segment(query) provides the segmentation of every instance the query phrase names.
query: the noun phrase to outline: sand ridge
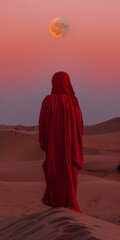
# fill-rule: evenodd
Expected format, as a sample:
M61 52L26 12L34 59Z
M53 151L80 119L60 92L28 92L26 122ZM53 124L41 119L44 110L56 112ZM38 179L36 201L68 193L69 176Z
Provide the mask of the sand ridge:
M68 240L77 239L85 240L89 239L94 240L112 240L110 239L119 240L120 230L118 226L85 215L77 213L69 209L60 207L58 208L51 208L41 213L37 212L33 214L27 216L20 219L17 219L13 221L7 222L7 226L3 225L1 231L0 229L0 234L1 240L23 239L36 240L45 239L60 240L64 239Z

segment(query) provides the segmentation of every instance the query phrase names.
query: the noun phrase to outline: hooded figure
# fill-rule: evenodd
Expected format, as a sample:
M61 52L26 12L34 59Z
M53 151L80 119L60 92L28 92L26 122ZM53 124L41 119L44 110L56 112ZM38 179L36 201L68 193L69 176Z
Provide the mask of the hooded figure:
M72 210L82 213L79 207L77 200L78 173L78 172L83 166L83 120L81 110L76 96L70 81L70 78L68 74L60 71L55 73L52 78L52 89L51 94L46 96L43 101L41 107L39 118L39 138L40 148L45 152L46 156L45 160L42 166L44 172L46 183L46 188L42 200L43 203L52 207L66 207Z

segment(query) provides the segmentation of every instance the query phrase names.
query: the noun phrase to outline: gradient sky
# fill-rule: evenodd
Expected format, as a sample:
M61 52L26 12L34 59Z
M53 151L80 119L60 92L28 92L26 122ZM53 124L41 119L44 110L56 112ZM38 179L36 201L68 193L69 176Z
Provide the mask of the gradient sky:
M62 70L67 72L70 76L72 85L79 102L83 116L84 125L89 125L104 121L114 117L120 116L120 0L112 0L62 0L58 1L54 0L1 0L0 3L0 90L0 124L7 124L37 125L42 101L46 95L51 94L51 80L54 72ZM69 33L64 37L59 39L52 36L49 32L49 22L56 17L60 17L64 18L69 22L70 28Z

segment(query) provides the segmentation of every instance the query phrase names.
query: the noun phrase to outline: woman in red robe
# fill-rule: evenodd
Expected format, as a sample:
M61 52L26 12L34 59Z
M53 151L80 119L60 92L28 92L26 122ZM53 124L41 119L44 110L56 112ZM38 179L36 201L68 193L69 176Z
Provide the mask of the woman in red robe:
M46 96L42 102L39 118L39 138L40 148L45 152L46 156L45 160L42 166L44 172L46 183L46 187L45 192L42 198L43 203L52 207L65 207L81 213L77 200L78 173L78 172L83 166L83 120L81 110L76 96L71 83L69 75L66 73L61 71L55 73L52 78L52 87L51 94Z

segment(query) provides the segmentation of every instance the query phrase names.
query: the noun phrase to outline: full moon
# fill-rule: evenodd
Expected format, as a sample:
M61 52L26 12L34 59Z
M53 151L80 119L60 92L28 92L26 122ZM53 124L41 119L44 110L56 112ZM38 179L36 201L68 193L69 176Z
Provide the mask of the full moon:
M63 37L64 36L68 33L69 29L69 25L67 21L65 19L61 18L56 18L52 20L49 25L49 30L52 35L57 38Z

